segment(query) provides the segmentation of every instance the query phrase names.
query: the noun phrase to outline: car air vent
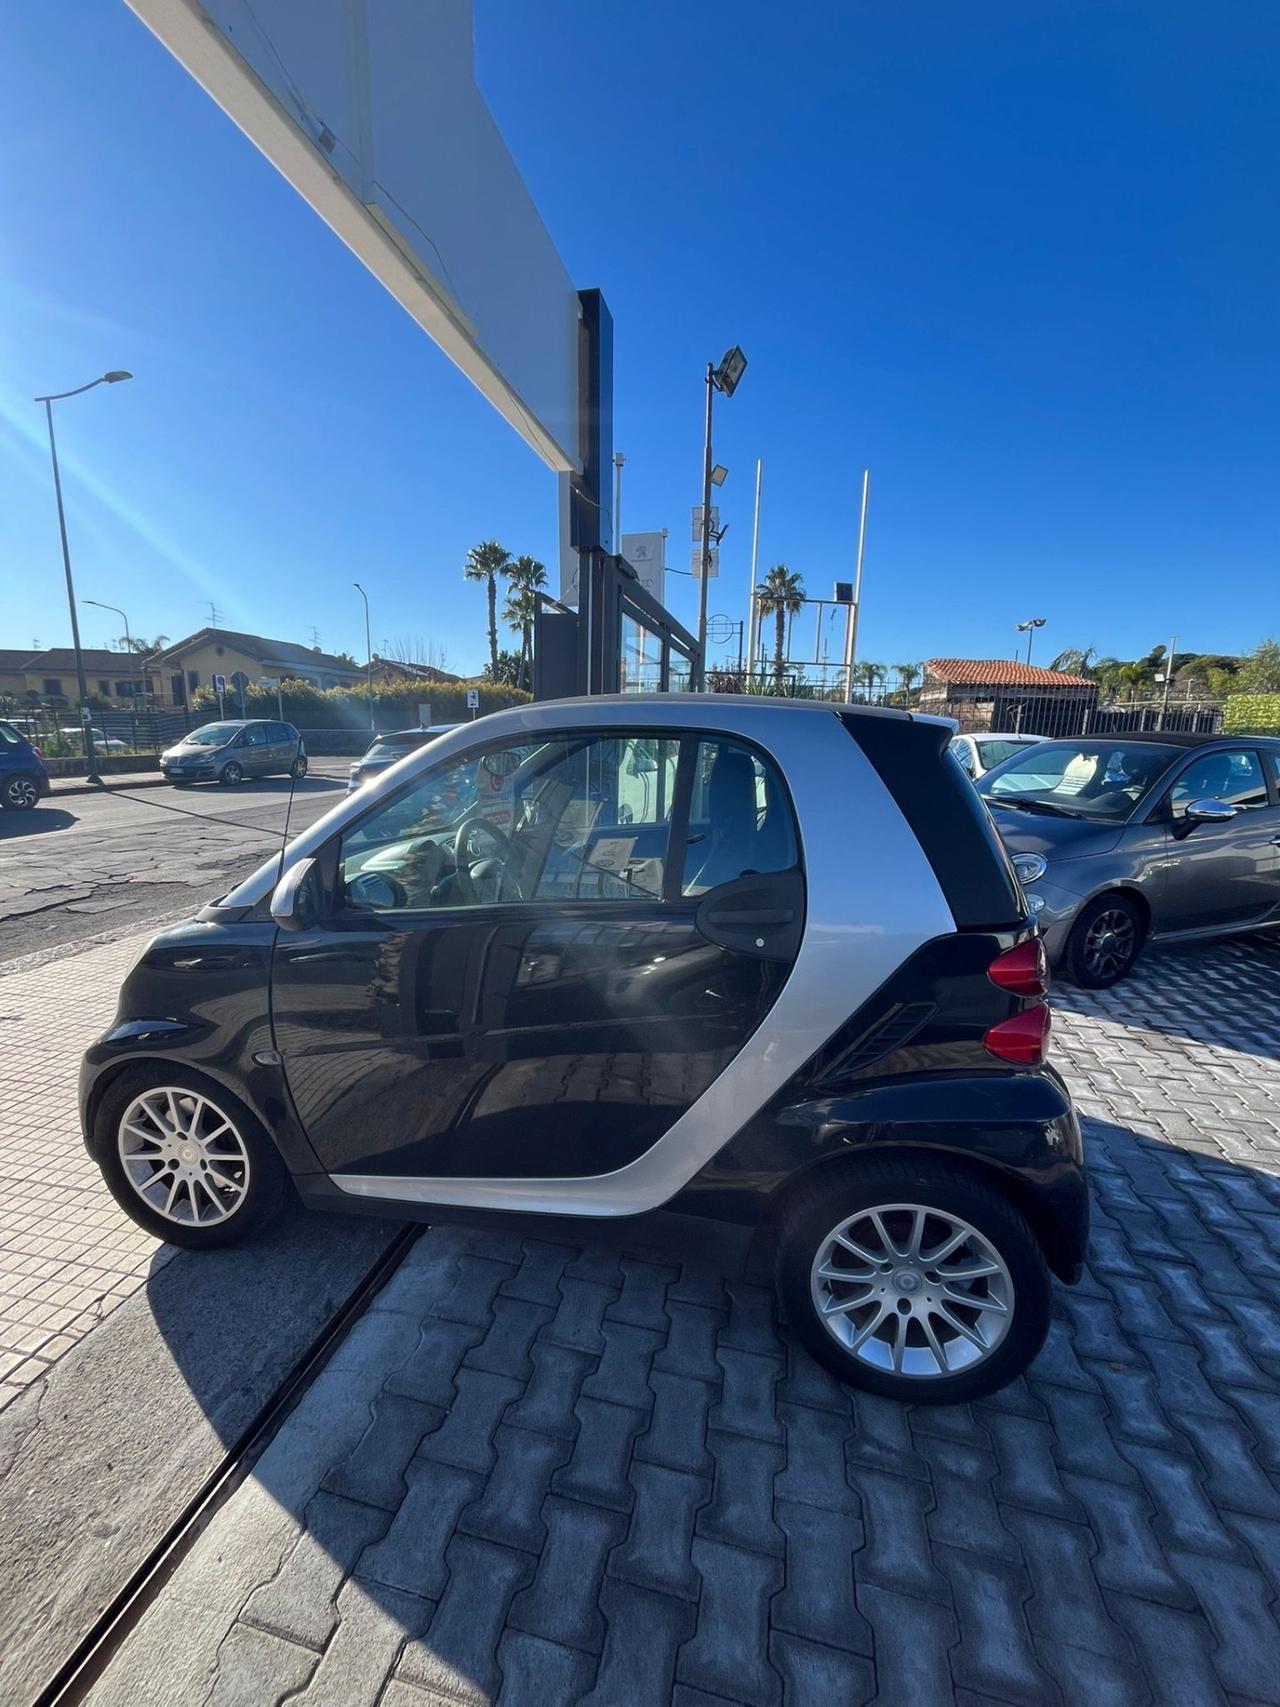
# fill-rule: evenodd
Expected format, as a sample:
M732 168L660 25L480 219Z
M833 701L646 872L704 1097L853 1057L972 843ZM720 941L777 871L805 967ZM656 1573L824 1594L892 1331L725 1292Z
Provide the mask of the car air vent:
M918 1003L894 1008L832 1060L821 1075L821 1082L851 1077L905 1044L934 1013L934 1004Z

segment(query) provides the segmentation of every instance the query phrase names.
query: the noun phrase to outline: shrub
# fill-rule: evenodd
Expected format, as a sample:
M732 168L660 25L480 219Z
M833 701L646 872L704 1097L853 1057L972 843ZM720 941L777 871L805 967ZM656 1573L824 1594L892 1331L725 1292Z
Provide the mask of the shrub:
M1229 734L1251 734L1280 735L1280 693L1249 693L1232 695L1225 702L1223 718L1223 732Z
M433 722L462 722L471 717L465 700L469 686L479 689L479 715L528 701L531 695L513 687L484 683L422 683L388 682L373 684L374 720L378 729L389 730L417 725L419 703L429 703ZM278 704L276 692L251 686L244 691L245 717L277 718L282 705L283 717L304 731L332 730L360 734L369 728L368 696L365 690L336 689L320 690L302 681L284 680ZM218 716L218 697L206 686L191 696L191 710L200 720ZM241 716L239 692L229 691L223 700L227 718Z

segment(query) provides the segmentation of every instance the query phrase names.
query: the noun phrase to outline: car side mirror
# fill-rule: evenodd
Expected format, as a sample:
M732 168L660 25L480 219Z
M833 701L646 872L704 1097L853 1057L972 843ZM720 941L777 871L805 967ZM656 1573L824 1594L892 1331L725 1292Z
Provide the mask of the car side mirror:
M291 866L277 885L271 897L270 912L273 922L282 930L296 932L305 929L310 922L313 908L307 905L306 885L315 867L314 858L305 858Z
M1237 815L1238 808L1224 801L1213 798L1201 798L1188 803L1183 817L1191 824L1209 824L1229 821Z

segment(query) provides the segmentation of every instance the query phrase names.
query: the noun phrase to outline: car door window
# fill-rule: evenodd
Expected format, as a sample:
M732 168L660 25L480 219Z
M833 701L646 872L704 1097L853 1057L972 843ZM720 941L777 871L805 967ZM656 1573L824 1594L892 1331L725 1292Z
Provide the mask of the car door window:
M342 908L361 913L555 900L660 900L663 895L679 745L676 739L613 735L565 737L536 745L490 749L432 767L416 783L371 813L342 838L339 865Z
M1170 801L1172 814L1175 818L1184 817L1191 802L1202 799L1218 800L1240 809L1256 808L1268 805L1267 786L1258 757L1252 750L1216 751L1196 758L1177 779L1173 787Z
M265 745L267 738L264 726L255 725L245 729L243 737L243 745L248 748L259 748Z
M724 739L699 741L695 764L683 889L686 896L697 896L718 885L749 874L774 873L792 869L798 862L798 844L792 808L775 765L742 743Z

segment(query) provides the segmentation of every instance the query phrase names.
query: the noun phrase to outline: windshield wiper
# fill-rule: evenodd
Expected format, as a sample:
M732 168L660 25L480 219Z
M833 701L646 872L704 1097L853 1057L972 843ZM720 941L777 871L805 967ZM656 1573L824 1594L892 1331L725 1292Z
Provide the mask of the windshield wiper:
M1045 802L992 795L988 797L993 803L1010 808L1031 813L1078 819L1084 818L1085 814Z

